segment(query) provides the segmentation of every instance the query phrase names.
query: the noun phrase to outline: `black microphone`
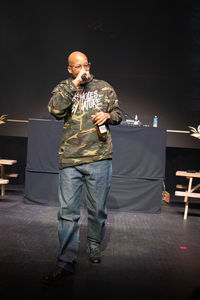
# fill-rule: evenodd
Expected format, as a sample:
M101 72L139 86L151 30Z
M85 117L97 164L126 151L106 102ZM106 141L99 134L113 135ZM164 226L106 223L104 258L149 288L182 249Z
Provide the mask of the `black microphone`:
M83 74L81 77L82 80L85 81L87 80L86 74Z

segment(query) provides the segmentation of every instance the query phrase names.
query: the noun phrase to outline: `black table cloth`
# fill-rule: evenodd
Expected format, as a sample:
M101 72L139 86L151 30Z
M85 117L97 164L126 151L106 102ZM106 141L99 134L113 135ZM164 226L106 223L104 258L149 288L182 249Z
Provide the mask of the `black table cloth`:
M166 130L162 128L144 127L132 127L119 125L117 126L110 126L113 142L113 173L110 192L108 196L107 203L108 209L116 209L122 211L127 211L148 212L155 213L160 212L162 197L163 185L165 174L166 136ZM57 190L58 182L58 149L60 141L63 123L62 121L30 119L28 129L28 146L25 184L24 203L37 204L58 206Z

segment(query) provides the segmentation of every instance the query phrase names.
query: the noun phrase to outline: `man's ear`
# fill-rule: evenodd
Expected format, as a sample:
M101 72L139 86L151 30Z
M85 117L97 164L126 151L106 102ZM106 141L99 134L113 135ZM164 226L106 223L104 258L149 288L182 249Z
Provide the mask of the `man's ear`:
M70 66L67 67L69 68L67 68L69 73L72 74L72 71Z

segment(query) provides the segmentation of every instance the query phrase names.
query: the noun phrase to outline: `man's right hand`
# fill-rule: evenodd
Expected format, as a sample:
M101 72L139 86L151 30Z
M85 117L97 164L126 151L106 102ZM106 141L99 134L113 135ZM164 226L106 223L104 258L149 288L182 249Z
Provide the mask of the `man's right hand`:
M82 83L86 81L81 78L82 74L83 75L88 79L90 78L90 74L89 71L87 71L83 69L83 70L80 71L77 76L72 82L77 86L78 86Z

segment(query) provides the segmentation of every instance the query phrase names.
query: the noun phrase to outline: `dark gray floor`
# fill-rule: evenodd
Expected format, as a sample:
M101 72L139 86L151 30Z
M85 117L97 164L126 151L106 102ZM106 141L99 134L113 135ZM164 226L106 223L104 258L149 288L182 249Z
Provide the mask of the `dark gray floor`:
M163 202L160 214L130 213L109 210L105 240L102 245L102 264L93 266L88 260L86 250L86 237L87 215L83 208L80 222L81 228L79 257L75 276L71 279L65 279L55 286L46 286L41 283L42 276L54 268L58 248L57 229L57 207L50 207L35 205L28 205L23 203L23 190L14 191L8 190L5 197L0 199L0 299L7 299L19 297L23 299L41 298L46 299L102 299L113 299L117 298L128 299L178 299L185 300L200 299L200 205L198 201L190 206L187 222L183 220L183 202L178 199L172 201L169 205Z

